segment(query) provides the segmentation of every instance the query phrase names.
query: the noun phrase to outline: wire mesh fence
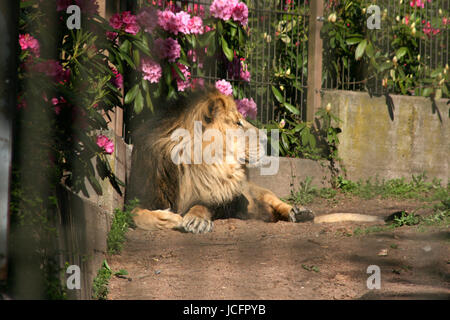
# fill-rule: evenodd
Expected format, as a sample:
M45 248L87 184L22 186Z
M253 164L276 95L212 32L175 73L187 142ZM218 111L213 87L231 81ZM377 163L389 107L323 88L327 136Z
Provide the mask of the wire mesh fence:
M205 65L200 69L195 67L191 72L192 78L202 78L207 83L214 84L215 81L224 79L230 82L244 97L253 98L258 107L257 120L264 123L281 118L283 111L278 108L271 87L275 86L281 93L285 101L292 105L300 111L299 119L304 119L306 114L308 42L307 37L309 18L309 6L307 0L251 0L246 1L249 11L248 25L249 39L246 45L245 63L248 67L251 77L249 82L235 77L234 65L239 64L240 61L227 62L225 57L217 56L210 65ZM197 10L200 5L207 16L213 0L187 0L172 2L186 10ZM171 5L163 2L163 6Z
M324 34L323 39L325 48L324 53L324 66L322 90L332 89L362 91L369 91L375 94L382 94L387 92L412 95L422 95L429 84L423 71L443 68L450 62L448 49L449 43L450 17L449 13L450 7L450 0L423 0L419 1L387 0L380 0L376 2L364 0L354 2L354 6L358 5L363 10L352 12L348 5L351 1L327 0L325 4L325 17L340 9L340 17L348 28L343 30L342 37L344 41L352 38L356 28L360 33L363 29L364 37L374 39L374 46L380 50L380 54L388 59L393 59L401 45L408 48L407 54L398 71L397 78L401 76L410 77L404 84L411 84L408 90L397 86L386 90L386 83L383 87L383 76L367 67L362 60L358 61L354 58L355 51L348 52L339 51L337 44L332 43L334 34ZM370 16L366 11L372 4L376 4L380 9L380 28L370 29L366 28L366 23ZM346 5L345 10L342 5Z

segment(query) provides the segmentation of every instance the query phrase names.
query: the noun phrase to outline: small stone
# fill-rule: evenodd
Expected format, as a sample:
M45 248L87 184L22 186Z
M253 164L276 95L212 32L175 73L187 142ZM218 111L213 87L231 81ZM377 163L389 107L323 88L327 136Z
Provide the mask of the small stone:
M381 256L387 256L388 254L388 249L383 249L376 255Z
M161 273L161 270L156 270L155 273L157 275Z
M431 246L427 245L426 246L422 248L425 252L430 252L432 250Z

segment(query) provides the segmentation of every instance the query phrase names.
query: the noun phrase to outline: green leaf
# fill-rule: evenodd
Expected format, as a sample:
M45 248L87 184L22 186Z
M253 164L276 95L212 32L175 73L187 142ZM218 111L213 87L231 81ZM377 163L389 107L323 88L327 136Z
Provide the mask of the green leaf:
M129 91L127 93L124 100L125 104L128 104L132 102L135 98L139 89L139 85L137 84L133 86L133 88Z
M430 96L433 92L433 88L425 88L422 92L422 96L426 97Z
M184 81L186 81L186 79L184 75L181 71L176 63L174 63L170 65L174 68L174 69L180 78Z
M148 108L153 112L154 112L154 108L151 98L149 91L146 91L146 103Z
M367 40L365 39L361 41L357 47L355 53L355 59L358 60L362 57L366 48L367 44Z
M364 39L361 38L348 38L350 39L346 39L347 46L348 45L353 45L359 43Z
M224 38L225 37L221 37L221 41L222 49L226 57L230 62L233 61L233 50L229 48L228 44Z
M138 50L133 50L133 58L135 65L139 65L140 63L140 54Z
M119 47L121 51L127 54L128 54L130 46L130 42L127 40L126 40L119 46L121 47Z
M299 116L300 112L296 107L289 103L288 102L284 102L283 104L286 108L287 109L292 113Z
M285 102L283 97L281 93L276 87L272 85L271 88L274 95L278 101L278 102L283 103Z
M144 104L144 100L141 91L139 91L136 97L134 104L134 111L138 114L142 111Z
M89 175L88 178L89 181L95 191L98 195L102 195L102 188L100 184L96 178L92 175Z
M396 53L397 58L400 59L408 52L408 48L406 47L402 47L398 49Z
M367 46L365 51L367 55L369 58L373 58L374 54L374 49L372 43L369 42Z

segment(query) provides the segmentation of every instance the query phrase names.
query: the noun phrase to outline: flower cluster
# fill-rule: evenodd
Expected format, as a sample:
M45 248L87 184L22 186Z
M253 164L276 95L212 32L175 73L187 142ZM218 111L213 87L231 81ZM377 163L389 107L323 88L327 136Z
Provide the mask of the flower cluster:
M243 2L239 2L239 0L214 0L210 8L210 12L213 17L221 19L225 21L229 20L230 18L244 26L248 24L248 7Z
M141 61L141 72L142 70L144 76L143 77L144 79L149 81L152 83L157 83L161 77L162 75L162 69L160 65L156 62L148 58L143 58Z
M245 117L249 117L253 119L256 119L257 111L257 106L253 99L249 99L245 98L241 100L236 100L236 103L238 111Z
M123 76L119 73L117 69L113 67L111 67L111 69L114 74L114 78L111 79L112 84L117 88L120 89L123 87Z
M233 92L232 84L225 80L218 80L217 82L216 80L215 86L221 93L225 95L232 96Z
M119 30L123 27L125 32L135 35L140 31L140 27L138 23L137 22L137 17L134 15L129 11L125 11L121 14L117 13L112 16L109 21L111 26L115 29Z
M104 153L111 154L114 152L114 143L105 136L103 135L98 135L96 144L106 152Z
M159 10L158 13L158 25L164 30L174 34L174 35L178 35L178 33L187 34L202 34L204 30L203 29L203 21L200 17L196 16L191 17L191 15L184 11L180 11L176 13L168 9L163 11Z
M183 75L185 79L185 80L182 79L175 70L171 70L173 75L176 80L177 86L178 91L184 91L191 86L190 80L191 74L188 68L188 67L183 64L179 63L177 63L178 68L179 68Z
M426 35L430 37L439 33L440 31L440 29L438 28L436 29L431 27L431 22L429 21L426 22L424 19L421 23L425 25L423 29L423 31Z
M63 98L65 97L61 97L57 98L55 97L51 99L51 102L54 107L54 110L55 114L59 115L61 113L62 107L68 102Z
M160 39L155 40L154 44L158 55L161 59L163 59L167 58L169 62L173 62L180 57L181 49L181 47L176 39L169 38L165 39L164 39L158 38Z
M418 8L424 8L424 0L412 0L411 2L410 0L410 5L413 9L415 7ZM426 0L430 3L432 1L430 0Z
M70 69L68 69L64 70L60 62L55 60L49 60L45 61L39 62L31 66L30 70L34 72L43 73L49 77L53 79L53 81L57 83L61 82L68 81L70 76Z
M29 50L37 57L39 57L40 53L40 46L38 40L34 38L34 37L27 33L28 34L23 34L19 35L19 43L21 47L22 51L23 50L31 49Z

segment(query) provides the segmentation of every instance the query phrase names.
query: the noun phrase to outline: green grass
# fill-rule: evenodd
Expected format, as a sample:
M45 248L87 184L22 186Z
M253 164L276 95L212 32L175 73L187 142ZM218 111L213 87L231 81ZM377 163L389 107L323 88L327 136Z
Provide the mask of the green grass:
M96 277L94 278L93 285L93 291L92 298L96 300L106 300L108 293L108 287L109 281L113 273L106 260L104 260L102 266L99 270Z
M125 206L124 210L115 209L114 216L110 231L107 238L107 246L109 254L117 254L121 252L125 238L126 233L130 227L134 228L135 227L131 212L138 204L138 200L134 200Z
M430 201L441 200L447 197L450 191L450 184L442 188L440 179L433 179L430 183L427 179L426 174L416 175L412 175L412 179L408 181L404 178L400 178L380 181L377 177L373 180L370 178L364 182L361 180L357 182L345 179L339 175L336 182L337 188L341 190L344 194L348 194L357 196L363 199L372 199L377 197L394 199L413 199L421 201Z
M450 201L450 182L446 187L442 186L440 180L434 178L430 183L427 179L425 174L416 175L412 175L412 179L408 181L404 178L392 179L388 180L368 179L365 182L361 180L357 182L345 179L340 175L335 182L336 188L318 188L312 185L312 177L307 177L299 186L296 190L292 190L290 196L284 199L287 201L302 205L308 205L318 198L333 200L339 195L355 196L367 200L376 198L389 199L412 199L425 202L442 201L447 201L447 206Z

